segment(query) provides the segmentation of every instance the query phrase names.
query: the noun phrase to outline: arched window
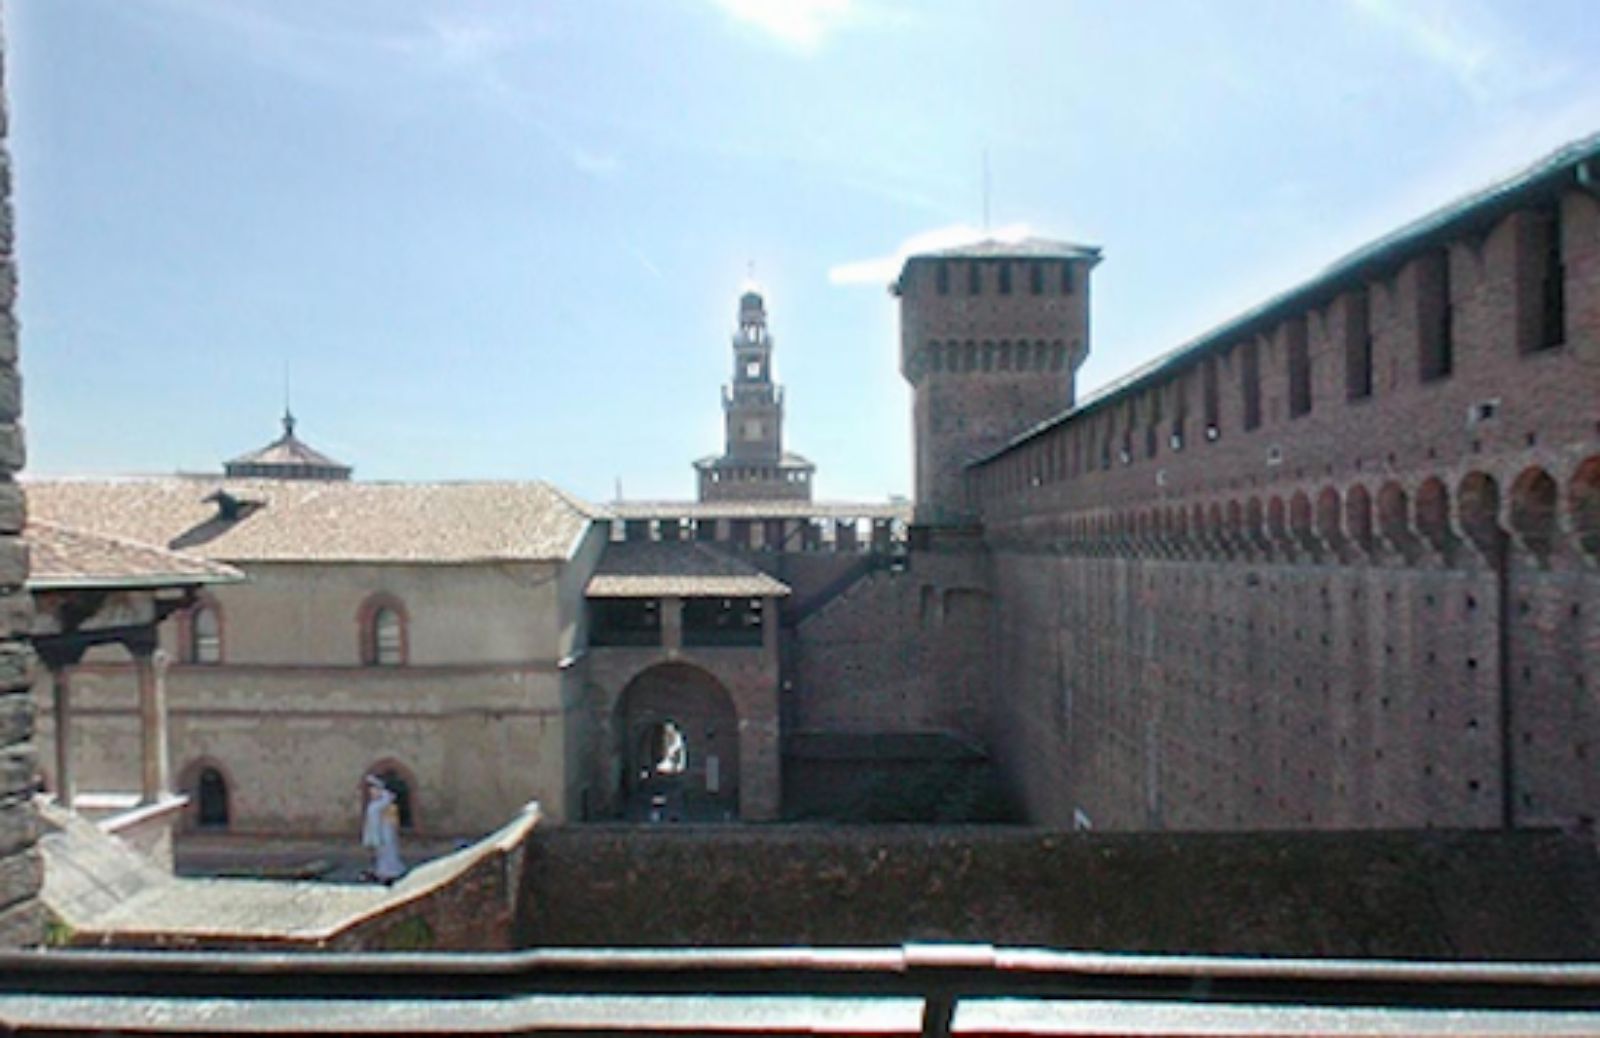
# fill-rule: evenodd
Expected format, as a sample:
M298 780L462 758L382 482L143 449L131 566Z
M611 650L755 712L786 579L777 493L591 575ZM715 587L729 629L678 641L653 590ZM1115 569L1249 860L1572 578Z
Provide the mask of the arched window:
M208 766L199 771L196 779L194 794L198 827L205 829L227 829L230 823L229 799L226 779L217 768Z
M402 666L408 662L408 620L403 605L391 596L377 595L368 600L361 612L362 663L369 666Z
M191 611L188 631L187 662L198 664L219 664L222 660L222 643L220 611L214 603L202 602Z

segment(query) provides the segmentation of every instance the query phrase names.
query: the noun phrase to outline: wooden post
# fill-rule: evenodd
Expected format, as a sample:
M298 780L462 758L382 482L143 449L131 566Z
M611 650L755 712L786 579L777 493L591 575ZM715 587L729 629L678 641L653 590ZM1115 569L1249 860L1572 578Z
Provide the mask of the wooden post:
M51 676L54 707L56 754L56 787L57 803L64 808L72 808L75 797L76 782L72 766L71 746L72 742L71 699L70 679L67 665L63 663L53 665L46 663Z
M142 763L141 799L145 803L158 803L170 793L170 786L165 678L168 660L165 653L153 645L133 647L138 681L140 710Z

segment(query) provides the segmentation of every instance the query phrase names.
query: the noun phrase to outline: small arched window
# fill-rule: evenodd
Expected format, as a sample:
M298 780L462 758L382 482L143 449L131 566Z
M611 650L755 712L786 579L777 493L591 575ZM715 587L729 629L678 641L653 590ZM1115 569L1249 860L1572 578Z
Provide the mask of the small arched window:
M371 666L402 666L408 662L408 642L407 619L403 606L390 596L376 596L367 602L362 611L361 637L362 663Z
M187 661L196 664L219 664L222 660L222 645L220 612L214 604L206 603L196 607L190 617Z

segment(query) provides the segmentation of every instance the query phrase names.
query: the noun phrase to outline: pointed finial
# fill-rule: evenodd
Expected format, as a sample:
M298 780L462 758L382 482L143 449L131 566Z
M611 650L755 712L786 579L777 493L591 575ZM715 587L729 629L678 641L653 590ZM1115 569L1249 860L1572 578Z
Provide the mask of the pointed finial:
M292 413L291 400L290 366L287 357L284 361L284 411L282 420L285 439L294 436L295 419Z

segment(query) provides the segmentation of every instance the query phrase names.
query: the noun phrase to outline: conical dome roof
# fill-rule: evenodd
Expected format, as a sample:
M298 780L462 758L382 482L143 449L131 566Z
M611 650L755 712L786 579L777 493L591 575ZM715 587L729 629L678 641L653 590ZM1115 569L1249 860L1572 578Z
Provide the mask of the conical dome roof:
M304 443L295 434L296 419L286 410L283 419L283 434L268 445L230 460L223 467L228 478L318 480L348 480L353 470Z

